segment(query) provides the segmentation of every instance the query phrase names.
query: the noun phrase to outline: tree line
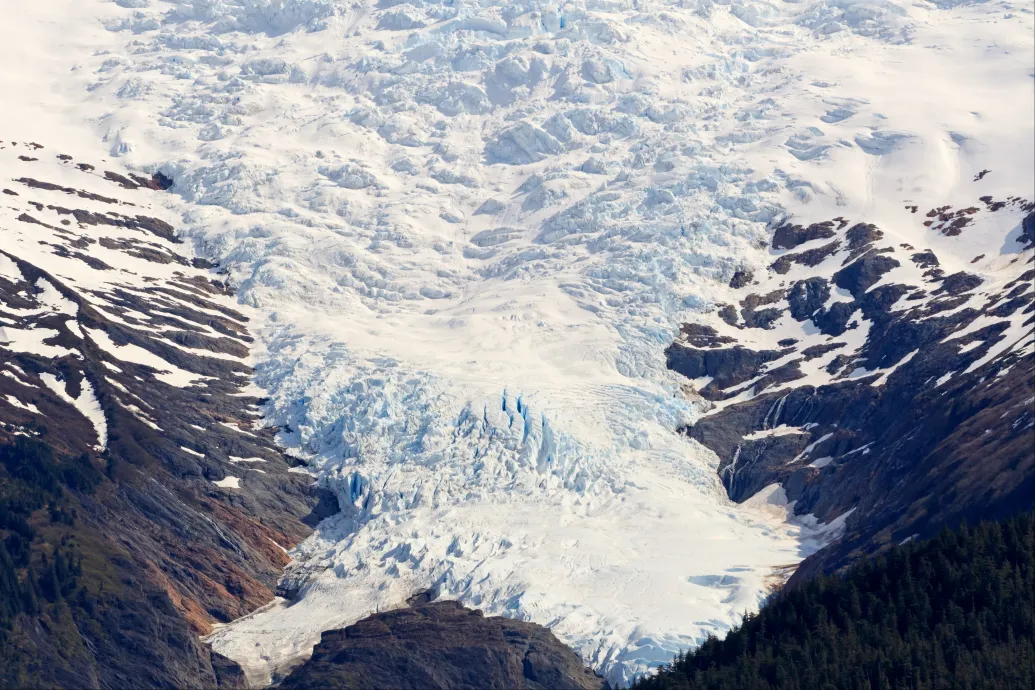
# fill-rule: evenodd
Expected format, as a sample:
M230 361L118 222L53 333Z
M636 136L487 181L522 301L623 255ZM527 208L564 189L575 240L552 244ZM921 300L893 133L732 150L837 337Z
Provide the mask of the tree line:
M640 678L633 686L635 690L930 690L945 688L992 688L1006 690L1035 688L1035 567L1035 521L1031 512L1006 520L946 530L930 540L897 546L876 557L857 563L841 574L822 576L776 595L758 614L748 616L723 640L711 636L694 651L680 655L654 675Z

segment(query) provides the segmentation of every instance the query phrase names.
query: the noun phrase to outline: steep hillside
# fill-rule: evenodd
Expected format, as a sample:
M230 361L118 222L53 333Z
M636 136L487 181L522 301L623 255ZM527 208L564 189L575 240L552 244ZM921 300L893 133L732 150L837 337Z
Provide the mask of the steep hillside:
M785 224L774 229L772 243L773 262L760 274L739 273L730 284L737 303L722 306L709 322L684 325L680 338L667 350L669 367L692 380L689 388L705 400L703 416L684 431L720 456L719 474L730 497L739 502L777 484L799 514L813 514L823 521L847 514L845 536L805 561L795 578L841 567L855 558L915 537L927 537L961 519L999 518L1031 508L1035 491L1035 247L1035 204L1013 196L999 201L990 193L995 174L973 181L975 204L959 209L943 207L914 215L915 220L883 228L840 218L806 227Z
M1035 534L1031 512L1000 522L985 523L956 531L944 530L929 541L895 547L880 556L862 561L839 576L822 576L778 596L723 640L711 639L658 674L633 685L638 690L753 690L853 688L858 690L940 688L1030 688L1035 681Z
M154 203L167 178L132 175L110 163L80 161L36 143L0 141L0 535L0 579L4 584L0 683L6 687L214 687L233 665L210 653L197 637L271 600L288 549L311 531L302 520L318 501L307 474L293 473L272 441L272 431L255 429L260 391L249 383L251 340L244 315L208 262L193 258Z

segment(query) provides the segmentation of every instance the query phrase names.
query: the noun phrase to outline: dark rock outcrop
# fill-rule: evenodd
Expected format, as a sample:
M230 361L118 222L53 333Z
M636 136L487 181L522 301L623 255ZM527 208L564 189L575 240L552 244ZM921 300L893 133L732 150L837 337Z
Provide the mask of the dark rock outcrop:
M1035 248L1035 211L1030 211L1025 217L1022 222L1021 233L1018 240L1026 249Z
M1001 259L978 273L959 271L946 275L936 252L907 245L881 246L886 234L874 225L836 219L804 228L786 224L775 229L773 243L776 253L822 239L824 246L783 255L750 284L739 280L739 306L727 304L707 323L687 324L666 351L668 367L698 383L684 389L701 397L704 414L684 432L719 455L719 475L730 497L739 502L778 482L799 515L812 514L825 524L844 515L845 532L837 541L805 560L791 582L833 570L907 539L930 536L945 526L966 520L998 519L1032 507L1035 495L1035 358L1035 261L1024 229L1030 225L1032 203L1012 196L1002 203L985 196L983 210L975 206L956 212L947 207L930 212L917 234L956 235L982 214L1010 214L999 226L1019 224L985 253L1001 252ZM724 402L709 412L708 401Z
M430 603L420 603L407 608L376 614L342 630L324 632L310 659L294 670L279 686L285 690L314 690L322 688L378 690L388 688L400 690L603 690L609 686L604 680L585 667L574 653L555 638L549 630L536 624L498 617L485 617L480 611L467 609L452 600Z
M813 240L830 238L835 236L835 229L836 223L832 221L818 223L805 227L788 223L776 227L773 233L772 248L779 250L792 249L800 245Z
M746 269L740 269L736 271L729 284L730 288L739 289L745 287L751 283L753 279L753 272Z

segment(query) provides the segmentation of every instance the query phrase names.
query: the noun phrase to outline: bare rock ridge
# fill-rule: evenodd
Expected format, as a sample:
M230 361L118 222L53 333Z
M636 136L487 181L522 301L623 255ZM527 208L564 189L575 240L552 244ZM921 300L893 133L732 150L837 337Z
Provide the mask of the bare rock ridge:
M310 659L294 670L279 686L284 689L303 690L314 688L422 690L426 688L457 690L496 688L510 690L603 690L609 687L605 680L583 666L582 661L546 628L532 623L499 617L484 617L480 611L468 609L453 601L424 602L414 601L410 607L373 615L344 629L324 632Z
M1001 202L987 196L959 212L945 206L919 216L914 235L933 241L986 231L989 222L1018 224L993 254L952 258L946 265L979 266L973 270L947 270L936 251L889 239L880 227L839 218L805 227L787 224L776 227L771 241L775 259L763 276L741 270L730 282L739 303L723 305L711 323L686 324L666 353L669 368L691 379L690 394L700 396L705 414L684 432L718 454L720 478L733 501L744 501L765 487L780 483L798 515L813 515L823 523L845 516L845 535L804 562L793 578L835 569L901 541L929 535L960 520L995 519L1031 508L1035 487L1035 382L1035 271L1032 235L1035 203L1013 197Z
M13 576L28 588L59 552L76 565L62 591L26 594L40 605L18 605L4 620L1 686L208 688L241 683L237 665L210 652L198 636L271 600L289 548L311 532L306 517L320 500L309 476L292 468L273 442L274 430L255 428L260 401L249 387L249 322L210 263L188 258L171 224L162 219L152 190L168 188L172 180L97 169L34 145L32 160L16 158L25 145L0 144L0 164L23 173L4 182L0 208L0 442L6 461L0 469L0 496L7 533L16 527L25 538L14 546L5 541ZM53 461L55 481L25 470L20 458L33 457ZM76 457L78 475L66 470Z

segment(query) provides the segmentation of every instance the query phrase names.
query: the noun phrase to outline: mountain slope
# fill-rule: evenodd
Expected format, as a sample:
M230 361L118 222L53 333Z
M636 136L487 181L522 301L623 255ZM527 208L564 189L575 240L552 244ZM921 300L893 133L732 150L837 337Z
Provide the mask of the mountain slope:
M803 228L788 224L775 229L772 241L774 260L764 274L734 280L737 305L722 306L710 322L684 326L681 338L666 351L670 367L691 379L707 404L705 414L685 431L720 456L719 474L732 500L743 501L769 485L780 484L797 511L827 518L848 513L845 536L806 561L795 578L840 567L857 557L917 536L926 537L962 519L1000 518L1030 508L1035 490L1035 426L1031 406L1035 393L1035 204L1015 197L999 202L984 194L976 205L959 210L939 208L887 229L840 219Z
M28 66L0 73L0 89L21 96L0 118L19 141L54 132L147 178L159 171L174 183L161 201L197 254L217 263L252 319L256 381L270 392L262 419L290 455L314 472L342 509L296 549L274 604L214 632L212 648L239 661L257 683L308 654L324 630L341 628L428 589L487 612L543 624L616 685L737 623L807 556L838 537L861 507L839 490L788 506L794 487L737 479L762 492L736 504L718 476L719 454L677 430L708 423L707 407L664 356L683 324L722 326L720 306L778 290L727 286L749 270L759 277L788 250L772 249L773 229L844 218L892 233L921 234L892 242L901 266L915 265L899 244L932 249L947 273L980 273L973 297L1011 281L980 262L1001 259L1000 242L1019 221L1017 208L988 211L983 204L1032 197L1031 12L1009 1L813 0L803 3L591 0L564 2L337 0L55 0L16 3L0 31L4 63ZM863 267L831 289L832 325L867 294ZM241 489L221 486L231 498L257 490L264 475L232 472L216 459L207 482L241 478ZM964 226L955 211L973 206L990 227ZM921 272L894 282L938 290ZM933 243L940 237L967 245L964 252ZM755 325L763 325L767 305L755 304ZM893 257L866 259L876 273ZM724 338L764 332L745 326ZM962 297L968 285L945 280Z
M216 670L233 666L211 654L197 637L267 602L287 557L283 551L310 532L301 520L318 501L305 474L291 474L268 431L254 430L257 389L250 385L248 320L206 261L193 259L154 201L168 179L132 175L109 163L100 168L36 143L1 141L0 146L0 233L0 454L3 458L0 504L3 516L5 596L12 605L3 617L4 686L125 687L214 687L220 679Z

